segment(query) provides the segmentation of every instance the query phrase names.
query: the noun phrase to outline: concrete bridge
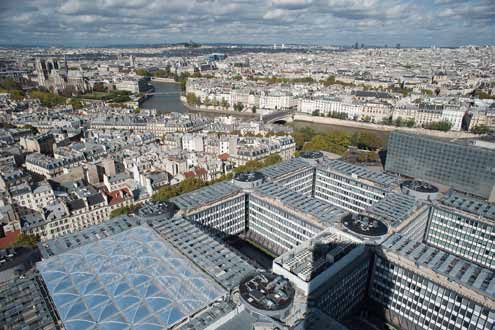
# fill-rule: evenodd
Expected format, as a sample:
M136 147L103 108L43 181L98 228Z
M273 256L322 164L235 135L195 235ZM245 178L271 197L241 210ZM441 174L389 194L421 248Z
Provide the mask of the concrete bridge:
M144 94L148 96L159 95L181 95L181 93L179 92L148 92L150 93L146 93Z
M294 112L292 111L277 111L263 116L263 122L267 124L284 124L289 123L294 121Z

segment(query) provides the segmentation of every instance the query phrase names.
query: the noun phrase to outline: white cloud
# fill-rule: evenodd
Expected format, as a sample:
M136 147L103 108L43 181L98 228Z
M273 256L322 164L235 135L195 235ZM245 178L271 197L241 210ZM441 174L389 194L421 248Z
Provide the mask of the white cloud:
M439 45L450 36L457 33L465 38L465 43L480 42L495 43L495 29L495 0L436 0L432 2L409 0L28 0L0 1L0 44L19 43L28 44L33 43L58 44L65 39L73 44L105 44L111 41L119 44L136 42L147 43L168 41L173 42L192 39L201 42L302 42L334 44L348 44L356 40L369 44L392 44L396 43L416 45L430 44L432 40Z

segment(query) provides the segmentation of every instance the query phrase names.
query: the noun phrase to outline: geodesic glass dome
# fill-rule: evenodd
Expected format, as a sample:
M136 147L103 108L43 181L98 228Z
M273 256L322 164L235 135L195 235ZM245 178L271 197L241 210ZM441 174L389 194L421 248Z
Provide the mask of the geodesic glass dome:
M164 329L213 300L223 295L225 291L171 245L163 240L154 230L146 226L139 226L110 237L82 246L39 262L37 266L45 282L61 318L67 330L103 329L108 330L145 330Z

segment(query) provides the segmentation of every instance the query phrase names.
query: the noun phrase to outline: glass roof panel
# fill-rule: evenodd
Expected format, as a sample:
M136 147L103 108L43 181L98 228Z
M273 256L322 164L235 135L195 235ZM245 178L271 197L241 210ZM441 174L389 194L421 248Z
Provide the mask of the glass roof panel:
M143 329L163 329L226 293L224 289L210 278L147 225L132 228L115 235L77 247L39 262L37 266L55 303L67 330L101 329L110 330Z

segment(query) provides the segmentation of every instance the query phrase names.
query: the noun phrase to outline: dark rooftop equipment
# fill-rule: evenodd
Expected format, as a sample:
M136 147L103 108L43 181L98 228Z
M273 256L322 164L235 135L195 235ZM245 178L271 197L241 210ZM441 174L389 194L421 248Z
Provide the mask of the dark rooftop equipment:
M416 180L407 180L403 182L400 185L402 193L413 196L420 200L434 200L440 198L439 188L432 184L424 181Z
M349 214L342 219L342 223L344 227L353 232L362 235L372 237L378 237L386 234L388 230L387 226L381 221L365 215L359 214Z
M288 312L294 300L295 291L291 284L287 279L280 275L274 274L270 272L260 272L248 276L240 283L239 288L241 300L250 311L260 314L264 314L276 318L280 318Z
M300 157L307 159L319 159L323 157L323 153L320 151L304 151L300 153Z
M263 173L251 171L249 172L242 172L238 173L234 176L234 180L244 182L252 182L263 179L264 177Z
M233 183L237 186L243 189L252 189L258 186L264 182L265 176L263 173L254 171L247 171L249 172L244 172L238 173L234 176Z
M147 201L137 210L137 215L145 218L162 217L168 218L172 218L178 210L176 205L170 202L165 201L157 202L151 201Z
M414 180L406 180L408 181L404 181L401 185L401 187L405 187L411 190L423 193L436 193L440 190L437 187L429 183L424 181Z

